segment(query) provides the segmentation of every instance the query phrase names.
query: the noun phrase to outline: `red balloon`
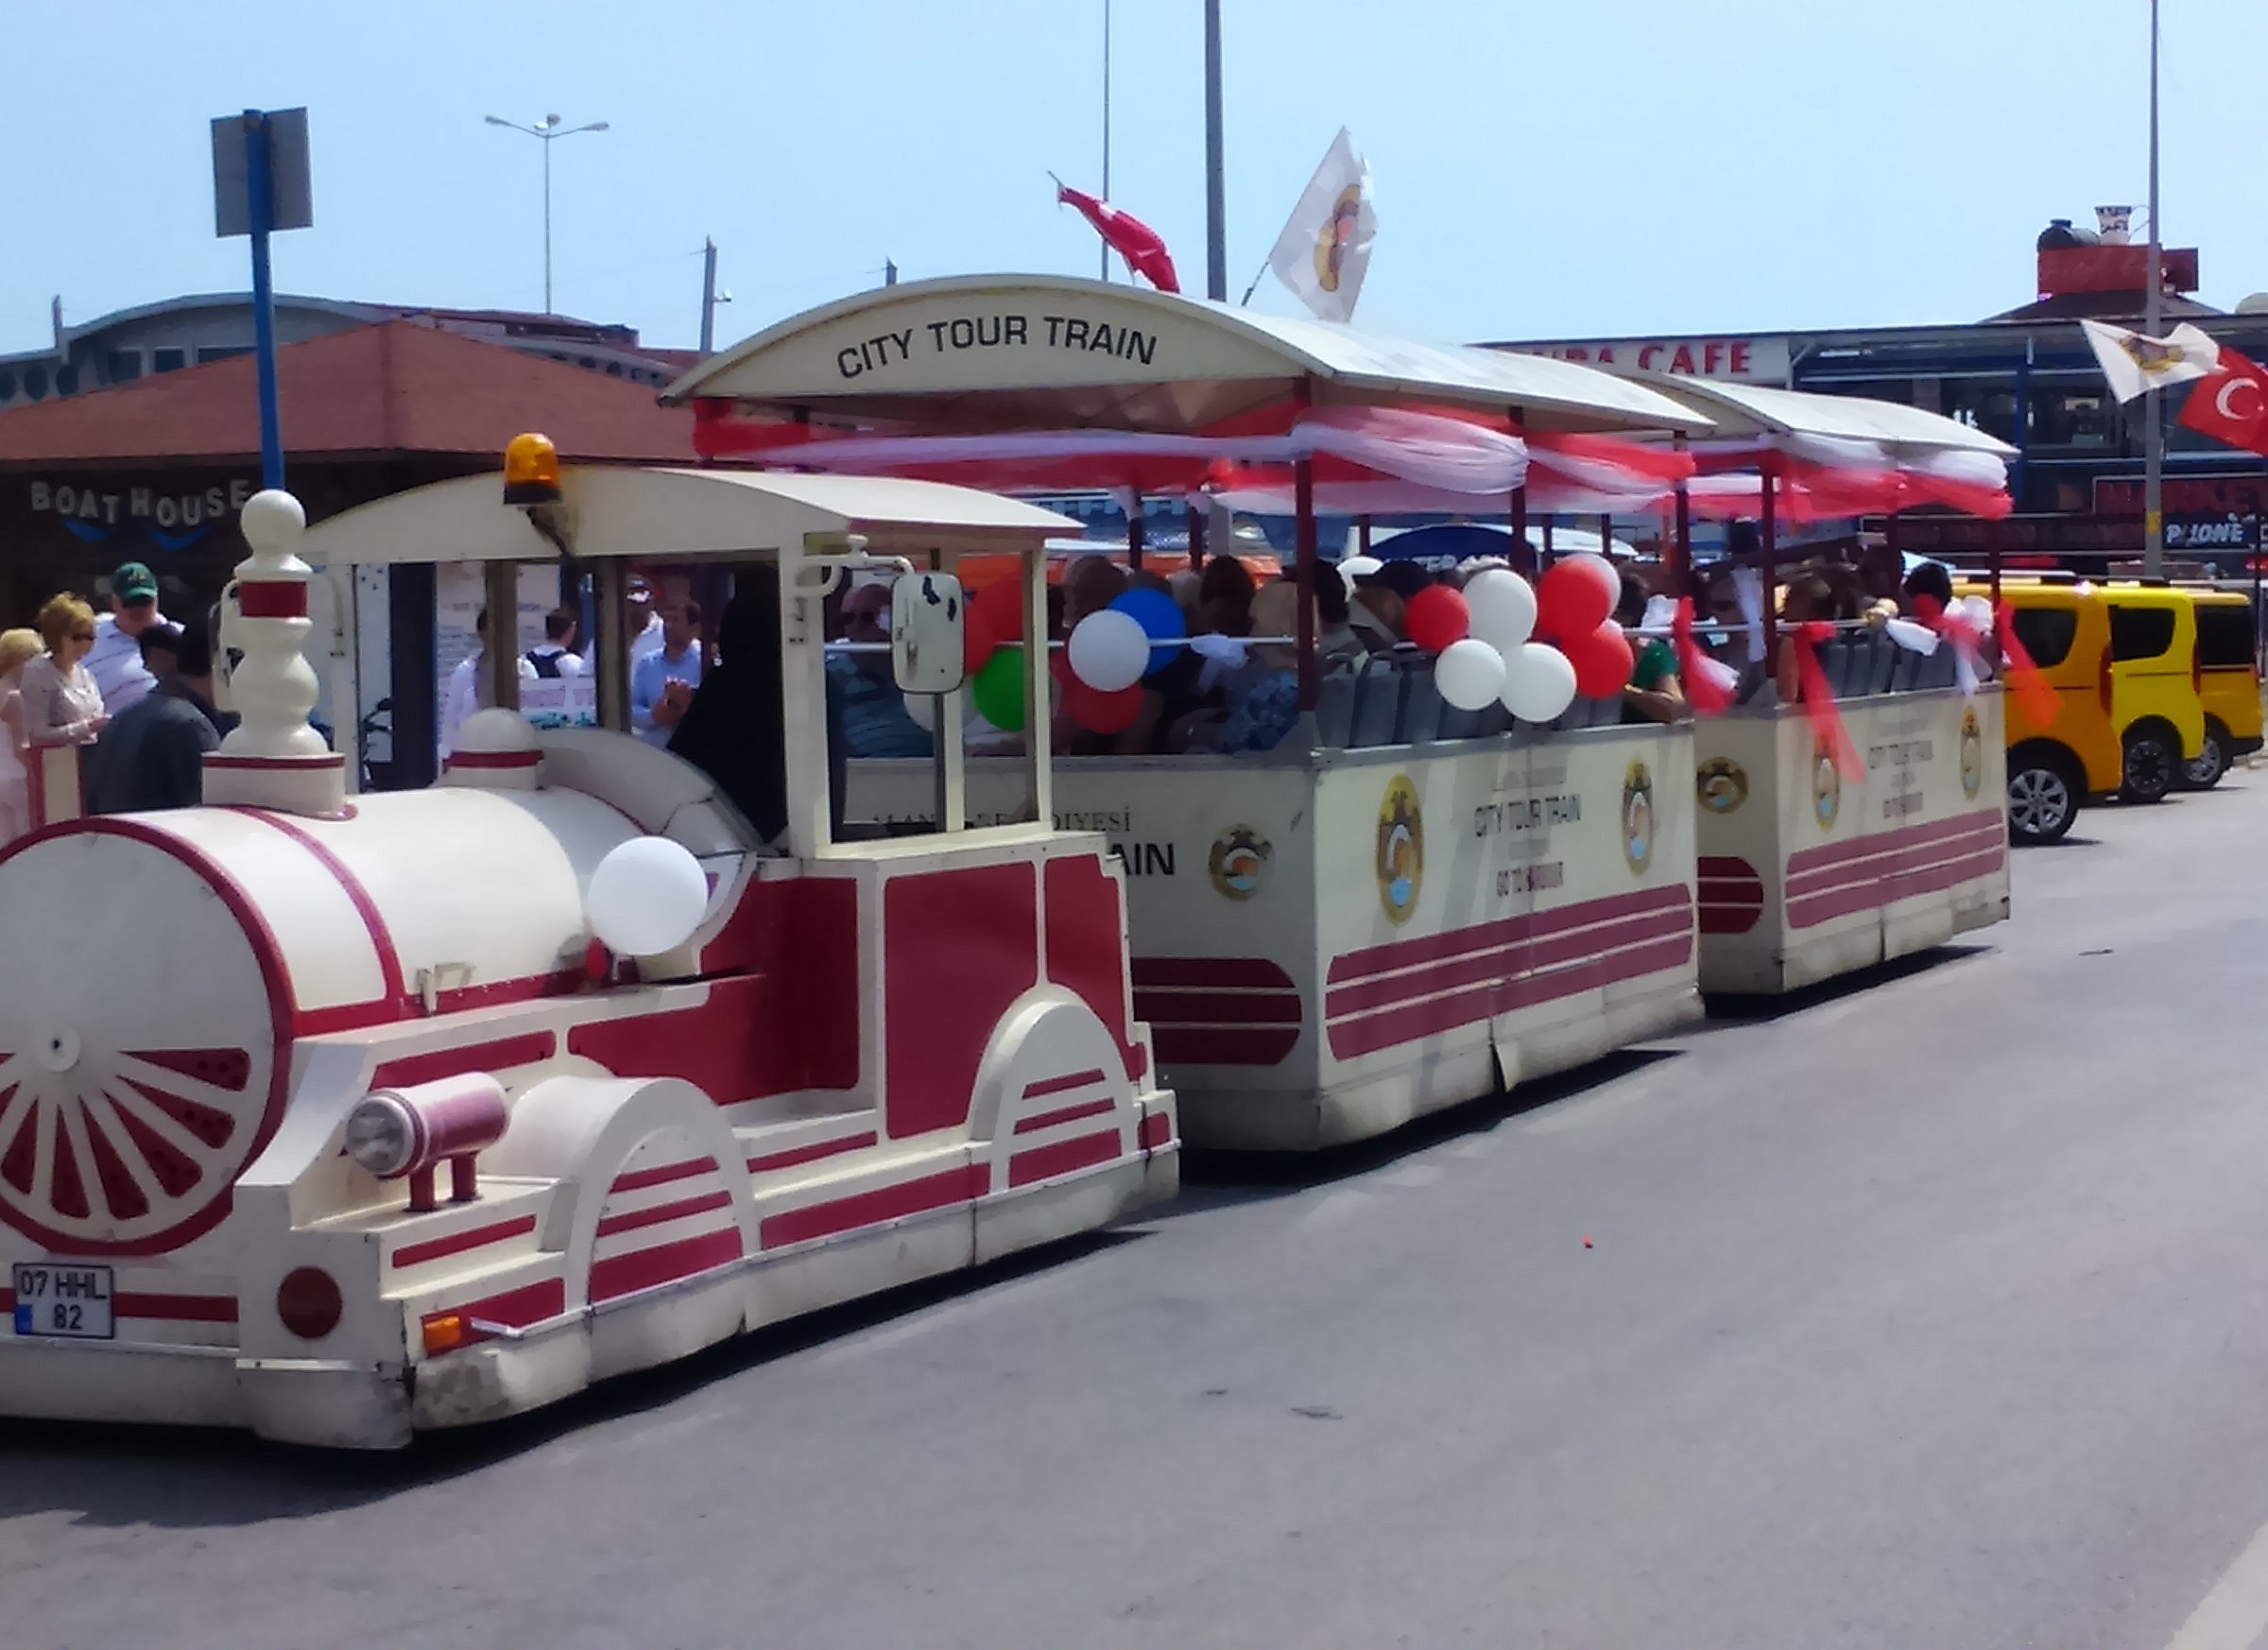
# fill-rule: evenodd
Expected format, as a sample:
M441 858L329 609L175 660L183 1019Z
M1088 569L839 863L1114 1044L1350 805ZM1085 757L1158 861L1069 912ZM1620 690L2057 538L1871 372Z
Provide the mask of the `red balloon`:
M1105 694L1088 686L1065 671L1061 697L1066 713L1079 726L1093 732L1108 734L1122 731L1131 726L1141 713L1143 691L1140 681L1122 689Z
M1620 695L1631 679L1635 656L1629 641L1619 626L1609 621L1599 624L1592 631L1567 644L1564 648L1575 671L1577 694L1589 698L1603 698Z
M1428 651L1438 654L1469 633L1469 609L1461 593L1446 586L1435 585L1421 590L1406 603L1404 621L1408 639Z
M964 593L964 659L966 674L973 677L1000 645L1022 640L1022 628L1019 585L1009 581L988 590Z
M1620 594L1620 577L1606 558L1592 554L1580 554L1556 559L1542 575L1536 589L1538 610L1536 633L1538 637L1573 642L1589 636L1611 615Z

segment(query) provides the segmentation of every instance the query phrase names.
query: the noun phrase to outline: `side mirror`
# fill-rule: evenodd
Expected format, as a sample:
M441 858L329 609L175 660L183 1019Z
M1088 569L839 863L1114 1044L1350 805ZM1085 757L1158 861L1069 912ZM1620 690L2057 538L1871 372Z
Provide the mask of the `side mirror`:
M965 600L959 579L950 575L919 571L901 576L893 586L891 605L891 636L895 681L901 692L936 696L959 689L965 677L964 647Z

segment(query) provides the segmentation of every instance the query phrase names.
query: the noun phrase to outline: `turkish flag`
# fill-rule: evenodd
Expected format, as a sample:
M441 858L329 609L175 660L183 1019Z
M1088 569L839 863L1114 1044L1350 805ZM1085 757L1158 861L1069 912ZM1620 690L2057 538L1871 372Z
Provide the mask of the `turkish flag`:
M2194 385L2177 421L2182 425L2232 446L2268 455L2268 373L2242 353L2225 346L2220 349L2218 370Z
M1145 278L1160 292L1179 293L1176 269L1161 237L1144 223L1099 198L1058 183L1058 202L1074 205L1091 223L1109 246L1120 253L1133 272Z

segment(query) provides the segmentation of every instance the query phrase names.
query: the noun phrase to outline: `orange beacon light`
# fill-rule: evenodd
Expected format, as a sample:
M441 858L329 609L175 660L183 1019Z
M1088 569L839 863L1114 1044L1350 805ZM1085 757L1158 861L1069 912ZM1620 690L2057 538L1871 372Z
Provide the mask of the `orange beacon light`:
M558 501L561 497L558 461L555 444L542 434L529 432L513 437L505 450L504 475L504 503L522 506Z

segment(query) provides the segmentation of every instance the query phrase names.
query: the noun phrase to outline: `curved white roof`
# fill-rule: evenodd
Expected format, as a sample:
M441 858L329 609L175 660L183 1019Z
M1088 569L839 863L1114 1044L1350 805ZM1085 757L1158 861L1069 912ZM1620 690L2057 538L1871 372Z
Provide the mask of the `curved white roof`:
M994 494L920 480L657 467L561 466L561 487L567 535L577 559L668 559L772 552L814 535L861 534L876 549L1042 550L1048 536L1079 531L1073 519ZM308 528L299 553L318 566L554 559L558 548L537 531L526 511L502 503L502 478L492 473L434 483L358 507Z
M1182 433L1305 391L1319 404L1445 403L1517 413L1529 427L1547 430L1708 432L1710 417L1645 385L1571 362L1459 345L1430 345L1384 337L1330 322L1291 319L1119 284L1045 275L964 276L879 288L793 317L695 368L663 393L665 403L721 397L779 417L800 411L850 420L914 423L926 430L1100 427Z
M1714 436L1792 435L1828 439L1877 442L1906 451L1969 451L2013 457L2017 449L1978 429L1919 408L1868 398L1821 394L1728 381L1634 372L1628 375L1698 405L1715 421Z

